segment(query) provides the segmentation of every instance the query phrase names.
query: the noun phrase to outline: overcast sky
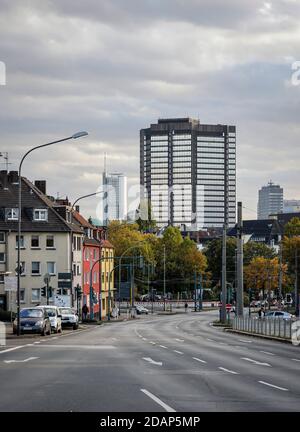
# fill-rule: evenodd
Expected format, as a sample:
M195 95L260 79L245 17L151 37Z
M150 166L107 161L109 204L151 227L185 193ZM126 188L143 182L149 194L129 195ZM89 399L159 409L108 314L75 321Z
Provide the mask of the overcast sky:
M218 123L237 125L237 171L238 197L249 210L243 211L246 218L256 218L258 188L271 179L284 187L285 198L300 198L300 127L299 123L300 87L292 84L292 63L300 59L300 1L294 0L261 1L257 0L0 0L0 60L6 64L6 86L0 86L0 151L9 151L11 169L16 169L21 155L32 146L69 135L79 130L87 130L90 136L34 153L24 164L24 174L30 179L47 179L49 194L68 195L72 201L82 194L94 192L100 184L104 151L108 154L108 170L126 172L130 185L139 183L139 130L162 117L189 116L199 118L202 123ZM96 202L92 200L81 204L84 216L95 215Z

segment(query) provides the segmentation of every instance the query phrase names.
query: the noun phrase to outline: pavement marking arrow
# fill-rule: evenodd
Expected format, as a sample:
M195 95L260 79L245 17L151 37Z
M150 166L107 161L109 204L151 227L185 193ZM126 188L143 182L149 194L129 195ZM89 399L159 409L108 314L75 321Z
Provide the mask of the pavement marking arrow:
M150 358L145 358L145 357L142 359L150 363L150 364L159 365L157 366L162 366L162 362L157 362Z
M22 360L4 360L4 363L10 364L11 363L24 363L32 360L39 359L39 357L32 357Z
M258 365L272 367L270 364L264 362L260 362L249 358L240 358L243 360L251 362Z

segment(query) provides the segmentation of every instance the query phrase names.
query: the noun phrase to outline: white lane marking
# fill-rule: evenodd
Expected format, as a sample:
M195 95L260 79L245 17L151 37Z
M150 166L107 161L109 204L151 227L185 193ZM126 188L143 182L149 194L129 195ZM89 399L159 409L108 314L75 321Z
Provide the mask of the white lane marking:
M42 342L36 341L38 342L34 342L34 344L40 344Z
M263 351L259 351L262 353L274 356L276 354L269 352Z
M18 346L14 347L1 351L0 350L0 354L12 351L25 347L25 345L21 345L23 346Z
M261 362L248 358L240 358L243 360L251 362L258 365L272 367L271 365L267 363Z
M156 345L156 343L152 341L151 341L148 343L155 345Z
M239 339L240 342L249 343L253 343L253 341L249 340L245 340Z
M222 367L217 367L221 370L232 374L240 374L236 372Z
M109 349L116 349L116 347L112 345L80 345L54 344L48 345L42 345L38 348L51 348L78 349L82 350L91 349L99 350L104 349L102 350Z
M58 339L58 337L56 336L51 338L53 340Z
M207 363L207 362L201 359L194 357L193 358L193 359L199 362L203 363Z
M33 342L32 344L27 344L24 346L34 346Z
M223 342L220 342L219 344L228 346L228 344Z
M162 407L168 412L176 412L176 410L175 410L166 404L157 397L145 389L142 389L140 390L150 398L153 400Z
M146 359L145 357L142 359L150 363L155 365L162 366L162 362L157 362L152 359L147 357Z
M185 340L181 339L176 338L175 340L179 342L185 342L183 341Z
M147 341L147 338L143 338L144 341Z
M214 342L216 341L208 338L206 339L209 341Z
M274 385L263 381L257 381L260 383L270 387L278 389L284 391L289 391L288 389Z
M300 362L300 359L298 359L292 358L291 360L298 362Z
M32 357L22 360L4 360L4 363L10 364L11 363L24 363L32 360L39 359L39 357Z
M174 352L179 354L183 355L183 352L177 350L173 350Z
M161 347L165 349L169 349L167 347L163 345L158 345Z

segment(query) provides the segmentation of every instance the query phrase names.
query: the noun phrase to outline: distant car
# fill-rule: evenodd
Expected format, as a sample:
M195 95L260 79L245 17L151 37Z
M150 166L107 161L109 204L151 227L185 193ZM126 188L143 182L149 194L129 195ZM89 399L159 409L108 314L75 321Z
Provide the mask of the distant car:
M79 318L77 313L74 309L67 307L62 307L58 309L60 310L62 326L65 327L69 327L67 326L73 327L74 330L77 330L79 326Z
M143 314L148 314L149 312L149 310L143 306L137 306L135 307L136 311L136 312L138 315Z
M50 319L51 325L52 330L56 333L61 333L62 331L62 317L60 313L60 311L58 307L54 305L42 305L38 307L46 310Z
M269 311L265 313L265 318L269 319L270 318L277 318L281 319L290 320L294 318L295 317L291 314L287 312L281 311Z
M31 308L25 308L20 311L20 331L22 334L27 333L38 333L43 336L46 334L51 335L51 324L50 319L46 310L42 308L38 307L33 307ZM13 333L16 334L17 332L17 319L15 319L13 323Z

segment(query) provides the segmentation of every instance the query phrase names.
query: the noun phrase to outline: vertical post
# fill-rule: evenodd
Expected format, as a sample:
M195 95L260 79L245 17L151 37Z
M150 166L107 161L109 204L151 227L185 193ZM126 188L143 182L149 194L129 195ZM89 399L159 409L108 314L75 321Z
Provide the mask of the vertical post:
M20 333L20 284L21 268L20 253L20 249L21 227L21 220L22 214L21 209L22 205L21 196L21 182L22 184L21 171L22 161L21 161L19 169L19 174L18 195L18 247L17 254L18 268L17 277L18 275L17 284L17 334L19 337Z
M47 276L46 285L46 304L49 305L49 279Z
M164 312L166 309L165 299L166 291L166 252L165 243L164 245L164 277L163 286L164 302Z
M227 237L226 228L226 224L224 224L223 229L222 250L222 294L221 301L222 303L221 308L220 321L223 323L227 322L226 321L226 309L227 289L227 283L226 278L227 280L226 269L226 245Z
M243 296L243 243L242 232L243 228L242 217L242 202L238 202L238 213L237 236L237 285L236 294L237 306L236 311L237 309L237 315L243 317L243 309L244 305Z
M282 240L280 240L279 247L279 273L278 290L278 294L280 301L281 302L283 298L282 293L282 285L283 281L282 264L283 266L282 257Z
M119 259L119 311L118 315L120 316L121 304L121 256Z
M197 310L197 274L195 269L194 274L194 309L196 313Z
M202 311L203 306L202 305L203 288L202 285L202 275L200 272L199 277L199 311Z
M94 319L93 306L93 266L90 272L90 318L91 320Z
M296 246L295 255L295 284L294 288L295 314L297 316L299 316L299 310L298 287L298 250Z

